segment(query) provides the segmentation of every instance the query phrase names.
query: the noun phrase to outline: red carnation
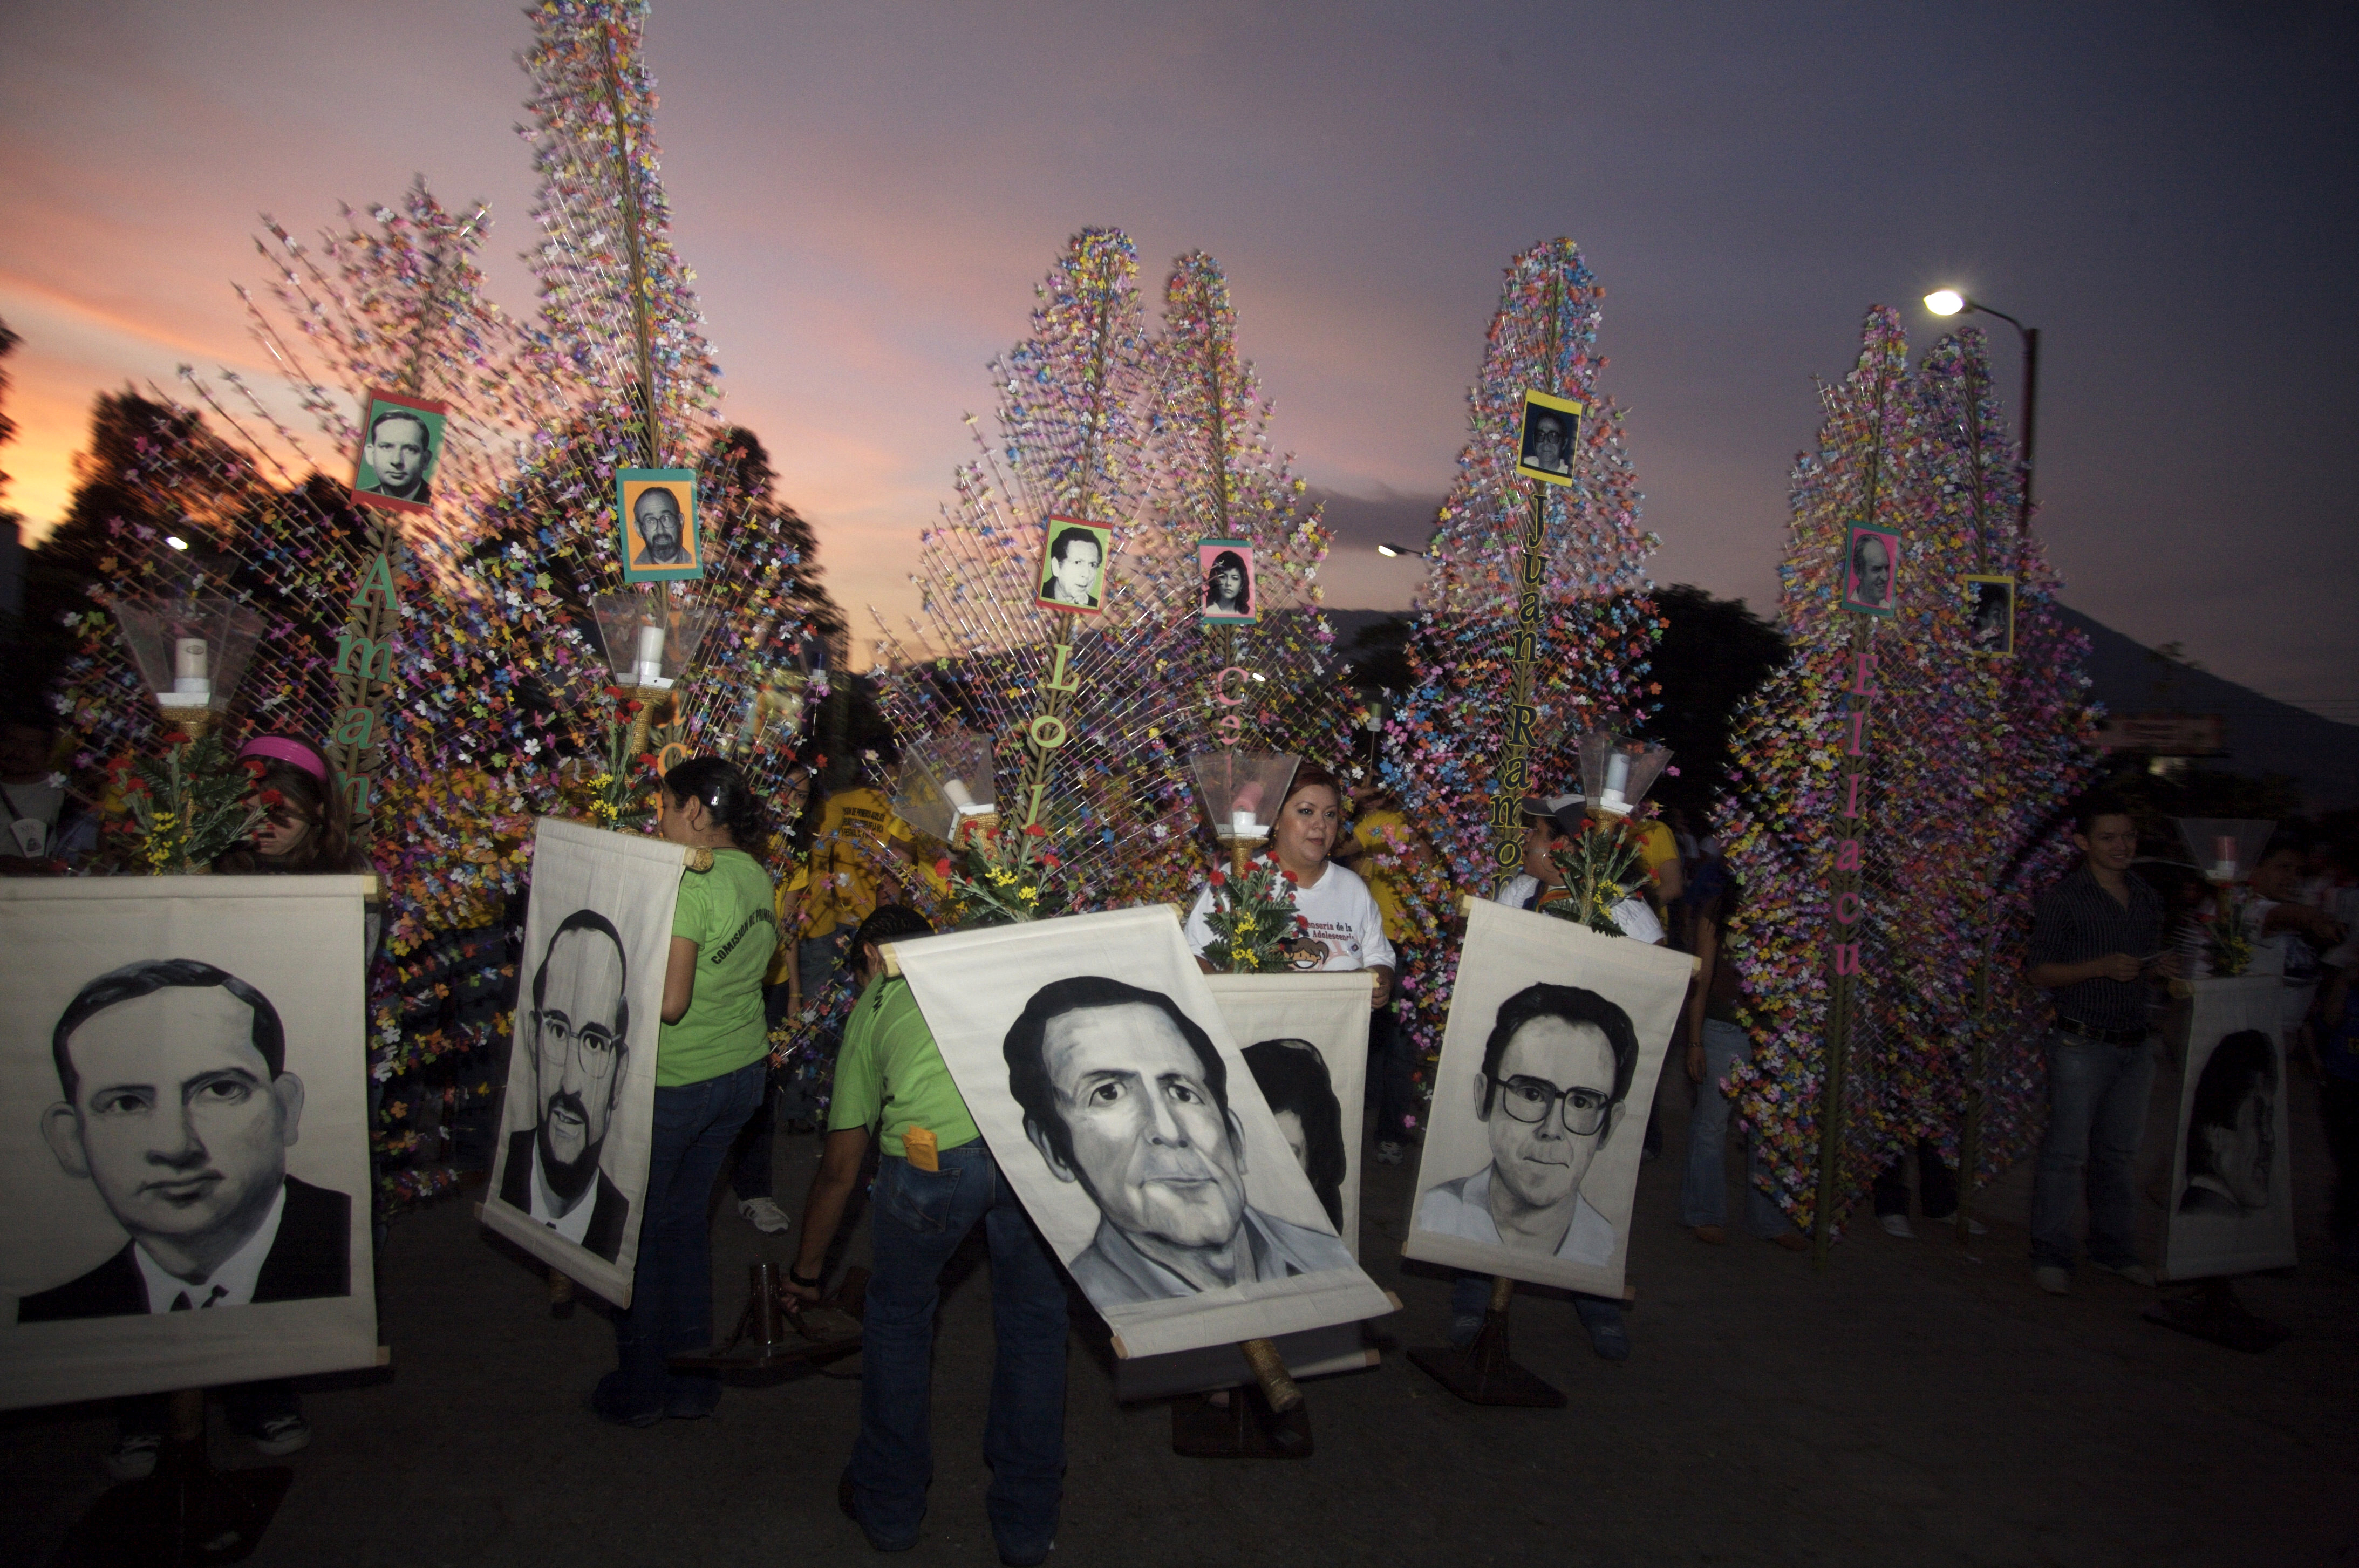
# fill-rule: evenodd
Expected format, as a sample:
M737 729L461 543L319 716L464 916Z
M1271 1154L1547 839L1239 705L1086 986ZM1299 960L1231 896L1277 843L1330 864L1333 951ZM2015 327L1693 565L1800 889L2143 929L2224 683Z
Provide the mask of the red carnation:
M167 733L162 738L167 746L179 746L190 744L190 737L186 733L177 730Z
M1224 871L1215 867L1210 874L1209 881L1211 886L1214 887L1220 887L1225 886L1226 877Z
M1027 835L1038 837L1046 837L1046 830L1039 824L1036 822L1026 823L1023 831Z
M935 864L935 870L938 876L947 878L951 873L952 866L950 859L946 856L939 859Z
M1280 874L1288 883L1294 884L1298 882L1296 875L1289 870L1281 868Z
M610 685L604 688L605 693L611 700L621 701L625 694L619 686Z
M1052 852L1047 852L1042 855L1041 859L1043 865L1051 869L1056 869L1060 867L1061 863L1058 855Z
M258 797L259 802L266 809L275 809L282 804L284 798L281 792L275 789L268 789L261 791Z

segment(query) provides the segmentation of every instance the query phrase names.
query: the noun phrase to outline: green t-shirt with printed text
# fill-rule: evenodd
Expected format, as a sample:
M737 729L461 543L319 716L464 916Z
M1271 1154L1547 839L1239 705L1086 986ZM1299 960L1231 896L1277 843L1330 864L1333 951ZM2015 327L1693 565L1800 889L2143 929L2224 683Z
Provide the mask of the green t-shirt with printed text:
M702 1083L741 1068L766 1054L767 1041L761 984L777 938L771 879L752 855L736 849L719 849L710 872L683 872L671 933L698 943L694 985L689 1008L679 1021L661 1027L655 1079L660 1088Z

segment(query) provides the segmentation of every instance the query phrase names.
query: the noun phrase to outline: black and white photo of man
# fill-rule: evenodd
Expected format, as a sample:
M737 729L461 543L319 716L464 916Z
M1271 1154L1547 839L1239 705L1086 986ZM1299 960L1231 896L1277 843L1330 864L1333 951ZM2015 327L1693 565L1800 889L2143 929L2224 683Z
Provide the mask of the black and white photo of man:
M363 457L375 482L358 486L360 492L423 506L430 502L429 478L433 462L432 429L428 420L417 411L397 406L380 407L371 419Z
M305 1183L287 1172L287 1150L298 1143L305 1102L302 1081L286 1069L286 1037L278 1012L256 988L212 965L186 958L136 962L101 975L82 986L54 1024L50 1047L63 1098L43 1113L40 1133L68 1176L89 1181L129 1240L96 1269L18 1302L19 1323L207 1310L350 1294L350 1196Z
M1569 475L1571 472L1570 454L1571 448L1564 418L1551 411L1538 411L1531 420L1524 459L1527 466L1555 474Z
M1093 610L1100 606L1100 576L1106 549L1100 531L1081 524L1057 526L1050 543L1046 577L1040 588L1040 604Z
M2014 586L2011 582L1996 579L1969 578L1970 598L1969 642L1976 654L2001 655L2012 652Z
M1625 1009L1593 990L1538 982L1510 996L1498 1008L1473 1087L1477 1117L1484 1126L1493 1159L1484 1169L1430 1189L1419 1207L1418 1228L1599 1267L1608 1264L1616 1241L1613 1224L1581 1194L1582 1181L1611 1132L1636 1071L1639 1040Z
M640 492L632 506L633 525L642 542L631 563L636 567L674 567L693 565L695 557L686 542L683 514L678 495L667 485L650 485Z
M585 908L568 915L552 935L530 984L534 1094L538 1104L537 1125L511 1134L503 1171L501 1199L543 1225L610 1262L619 1254L629 1203L600 1166L621 1093L628 1054L627 965L621 934L603 913Z
M1524 396L1516 453L1516 471L1524 476L1559 486L1572 484L1573 463L1582 407L1579 402L1529 390Z
M2244 1029L2223 1037L2199 1073L2189 1112L2185 1150L2186 1184L2177 1203L2178 1213L2238 1219L2265 1213L2271 1207L2276 1154L2276 1094L2278 1079L2275 1043L2263 1030Z
M1855 526L1851 532L1847 555L1844 606L1849 609L1888 614L1895 606L1895 574L1897 536Z
M1010 1092L1023 1114L1025 1133L1058 1181L1079 1184L1100 1213L1093 1239L1067 1267L1099 1306L1172 1299L1242 1284L1354 1267L1337 1237L1266 1213L1246 1203L1244 1127L1229 1105L1226 1065L1206 1033L1168 996L1105 977L1078 975L1036 990L1004 1038Z

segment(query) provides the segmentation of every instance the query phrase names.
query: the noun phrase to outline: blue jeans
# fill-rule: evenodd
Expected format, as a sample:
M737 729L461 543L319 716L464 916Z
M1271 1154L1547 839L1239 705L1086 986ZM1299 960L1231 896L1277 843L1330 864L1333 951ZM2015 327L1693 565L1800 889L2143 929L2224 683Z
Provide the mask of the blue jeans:
M996 1356L983 1451L993 1474L985 1502L1002 1555L1021 1560L1046 1551L1056 1532L1064 1469L1067 1303L1063 1274L983 1141L940 1152L938 1172L921 1171L898 1157L884 1156L873 1191L874 1270L865 1295L860 1431L847 1471L860 1523L874 1543L894 1550L916 1541L932 1474L930 1434L931 1352L940 1273L968 1233L982 1222L989 1243Z
M631 1306L614 1314L620 1368L599 1385L601 1412L624 1419L658 1411L681 1416L707 1415L720 1399L720 1383L713 1377L672 1375L665 1367L669 1356L705 1348L712 1343L712 1290L708 1208L716 1177L741 1127L762 1098L768 1072L766 1057L718 1077L692 1084L656 1088L647 1181L642 1209Z
M1397 996L1371 1017L1365 1104L1374 1115L1374 1138L1382 1142L1403 1142L1408 1136L1408 1120L1415 1108L1413 1077L1416 1045L1397 1014ZM1401 954L1400 963L1406 968L1407 955Z
M1750 1058L1751 1040L1740 1025L1707 1018L1703 1026L1705 1075L1690 1124L1686 1167L1680 1195L1681 1223L1690 1226L1726 1225L1725 1160L1727 1127L1734 1103L1720 1087L1734 1066ZM1771 1238L1792 1227L1792 1223L1759 1186L1760 1167L1753 1139L1747 1138L1746 1227L1757 1237Z
M2090 1214L2087 1250L2093 1261L2114 1268L2136 1262L2134 1170L2146 1122L2156 1062L2148 1042L2111 1046L2051 1030L2047 1048L2049 1117L2040 1149L2031 1212L2031 1256L2034 1266L2071 1269L2077 1259L2073 1223L2084 1190Z

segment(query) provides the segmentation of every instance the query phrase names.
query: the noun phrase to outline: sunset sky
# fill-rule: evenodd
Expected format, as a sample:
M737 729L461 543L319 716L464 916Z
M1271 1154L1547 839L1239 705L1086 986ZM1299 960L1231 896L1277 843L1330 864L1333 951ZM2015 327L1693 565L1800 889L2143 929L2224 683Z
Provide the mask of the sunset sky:
M1174 256L1201 246L1223 263L1286 448L1322 490L1430 507L1448 485L1502 266L1515 251L1560 234L1578 239L1608 292L1603 340L1658 553L1650 573L1772 605L1789 466L1818 422L1811 381L1847 370L1867 305L1899 304L1919 348L1938 335L1918 297L1949 283L2043 329L2038 522L2079 608L2147 643L2179 641L2214 671L2338 718L2359 718L2359 460L2353 259L2359 220L2359 27L2349 6L2288 5L1102 5L800 6L750 0L663 0L647 29L668 191L725 376L727 416L763 436L846 607L908 608L908 561L968 447L962 414L990 412L984 362L1023 332L1035 283L1075 228L1112 223L1136 241L1151 299ZM6 497L37 533L62 509L94 394L193 365L267 377L230 284L265 282L257 212L308 235L425 176L445 202L491 201L490 276L506 309L528 313L531 169L521 140L525 15L495 0L308 4L18 1L0 21L0 317L17 332ZM1371 554L1382 525L1352 523L1327 577L1336 606L1402 604L1418 574ZM2012 409L2017 340L1991 322Z

